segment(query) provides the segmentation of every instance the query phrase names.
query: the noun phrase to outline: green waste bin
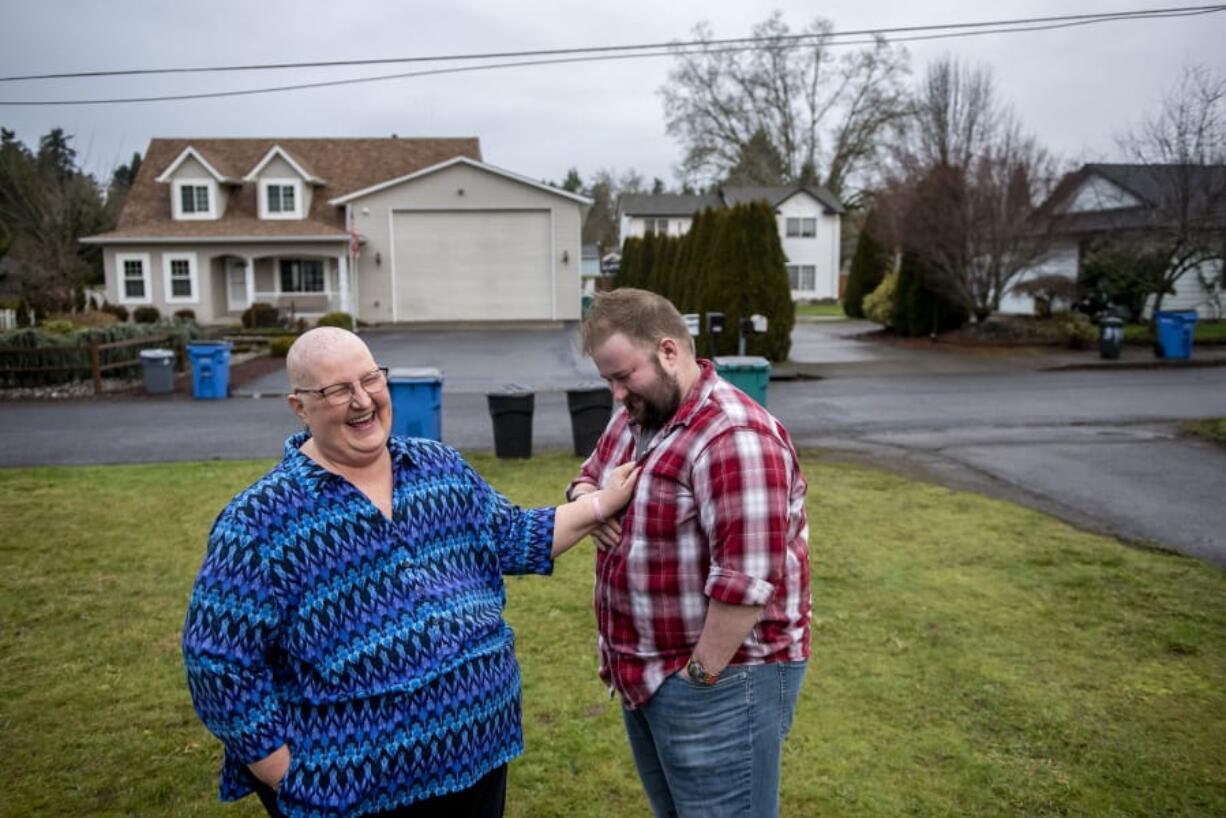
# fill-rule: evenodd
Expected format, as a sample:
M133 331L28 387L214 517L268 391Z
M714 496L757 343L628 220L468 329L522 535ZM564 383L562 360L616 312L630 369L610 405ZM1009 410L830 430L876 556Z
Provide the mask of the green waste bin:
M767 405L767 395L771 366L766 358L758 356L721 356L714 359L717 374L747 394L764 407Z

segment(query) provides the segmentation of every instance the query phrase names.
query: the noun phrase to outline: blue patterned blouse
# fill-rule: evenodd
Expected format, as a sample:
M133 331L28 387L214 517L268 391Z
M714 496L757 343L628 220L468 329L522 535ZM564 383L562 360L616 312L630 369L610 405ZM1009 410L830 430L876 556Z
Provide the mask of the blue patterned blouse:
M349 482L321 468L299 450L308 434L290 437L281 463L231 502L215 522L186 616L182 642L189 687L198 716L225 745L220 792L222 800L235 800L251 792L253 779L245 766L288 743L293 761L278 793L282 811L293 818L363 815L462 789L522 752L518 671L511 630L501 616L505 601L503 574L550 573L554 509L519 510L488 485L454 450L428 440L392 437L388 443L394 471L393 517L389 520Z

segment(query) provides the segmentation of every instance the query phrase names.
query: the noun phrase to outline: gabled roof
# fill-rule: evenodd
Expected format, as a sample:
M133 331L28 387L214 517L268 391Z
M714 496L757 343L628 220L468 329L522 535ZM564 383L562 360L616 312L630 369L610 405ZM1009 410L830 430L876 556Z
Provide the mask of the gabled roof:
M174 173L187 159L192 158L200 164L220 183L234 184L239 181L231 175L222 173L215 165L203 156L193 147L188 144L166 168L156 180L159 183L166 183L170 181Z
M728 206L765 199L772 207L776 207L797 194L807 194L814 198L830 213L843 214L844 208L835 196L823 188L816 186L789 185L790 186L730 186L722 188L721 193Z
M304 180L313 184L321 185L325 184L324 180L313 175L297 160L278 145L273 145L260 161L243 178L244 182L256 181L263 170L272 160L278 156L293 168Z
M386 180L365 188L331 199L328 204L337 205L346 204L360 198L440 171L453 166L462 165L477 168L513 181L586 205L593 204L591 199L568 191L538 182L534 180L465 156L457 156L448 160L399 177Z
M717 193L696 195L686 194L624 194L619 201L619 212L629 216L690 216L706 208L716 208L763 200L774 208L796 195L806 194L818 201L828 213L842 214L845 210L837 198L823 188L812 186L791 185L766 187L732 186L721 188Z
M118 219L116 230L93 239L223 237L314 237L346 235L343 210L329 204L329 199L343 196L393 178L401 177L460 156L481 160L480 146L477 138L351 138L151 139ZM310 211L303 220L260 220L256 184L246 184L231 190L223 217L217 220L175 221L172 217L170 196L159 180L187 155L198 157L217 171L220 177L238 185L242 174L265 159L277 146L315 178L325 181L313 198Z
M628 216L689 216L707 208L719 208L722 203L717 195L713 194L694 195L690 194L623 194L619 199L618 210Z
M1048 217L1053 230L1061 234L1080 235L1125 230L1145 230L1161 227L1164 216L1170 212L1169 204L1180 205L1180 199L1186 197L1188 206L1203 215L1208 212L1216 213L1226 225L1226 165L1124 164L1090 163L1064 176L1038 211L1039 218ZM1132 195L1142 203L1138 206L1064 213L1060 209L1073 199L1084 184L1096 176Z

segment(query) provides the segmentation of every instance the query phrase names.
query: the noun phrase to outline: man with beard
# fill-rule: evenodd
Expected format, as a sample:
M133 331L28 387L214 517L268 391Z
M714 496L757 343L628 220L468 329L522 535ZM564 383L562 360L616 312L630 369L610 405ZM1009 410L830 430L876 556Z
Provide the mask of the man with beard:
M583 324L584 347L622 405L567 492L569 500L597 489L617 466L636 461L643 471L622 519L609 519L593 533L598 543L595 591L601 678L620 696L629 743L648 797L656 816L775 816L778 812L781 746L790 727L810 648L810 604L805 481L787 431L764 408L716 374L710 361L697 359L684 320L668 300L644 290L624 289L598 294Z

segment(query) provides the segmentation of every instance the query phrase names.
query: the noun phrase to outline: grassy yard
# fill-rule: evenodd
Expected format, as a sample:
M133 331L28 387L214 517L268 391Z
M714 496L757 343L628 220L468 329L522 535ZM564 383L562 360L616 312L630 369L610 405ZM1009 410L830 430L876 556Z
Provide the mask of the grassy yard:
M1226 344L1226 321L1199 320L1196 325L1193 338L1193 344L1219 345ZM1153 335L1148 323L1128 324L1125 328L1125 341L1129 343L1146 344L1153 344Z
M870 471L809 461L814 606L814 655L786 752L783 799L787 816L1200 816L1226 812L1226 574L1192 560L1129 548L1015 506ZM3 816L257 816L256 801L224 807L214 801L220 747L196 721L187 694L177 645L183 610L211 519L232 494L260 474L268 463L205 464L0 470L0 741L5 771L0 807ZM646 816L617 710L596 680L589 543L559 562L555 577L511 579L508 616L516 630L524 678L526 754L511 766L511 816ZM472 458L489 479L522 504L551 504L578 461L556 454L517 464Z
M795 313L798 317L803 316L833 318L846 318L841 303L812 303L810 304L797 304L795 308Z
M1226 418L1214 418L1185 422L1181 427L1187 432L1226 446Z

